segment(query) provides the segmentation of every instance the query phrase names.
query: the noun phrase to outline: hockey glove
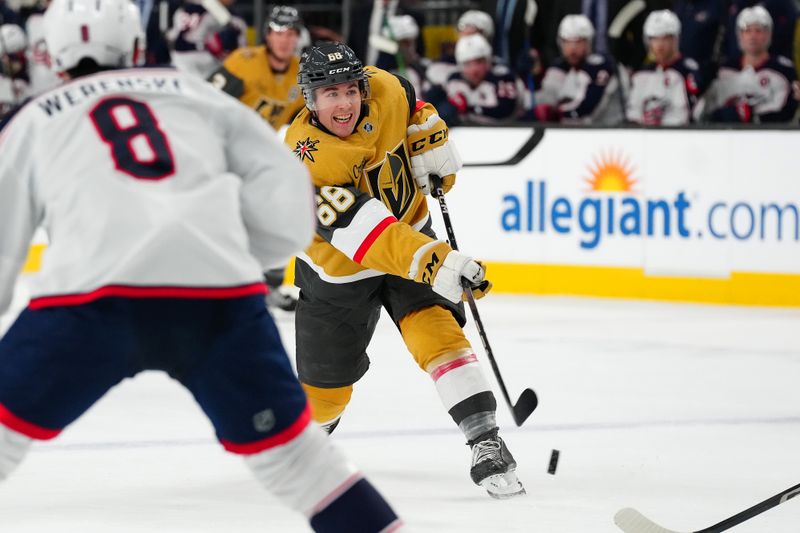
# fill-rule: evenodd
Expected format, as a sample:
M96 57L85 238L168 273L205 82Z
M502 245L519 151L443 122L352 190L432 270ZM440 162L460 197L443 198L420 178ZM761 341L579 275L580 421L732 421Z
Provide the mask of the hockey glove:
M749 123L753 120L753 115L752 108L746 98L741 98L736 101L735 108L740 122L745 123Z
M433 291L454 303L459 303L465 298L462 278L467 280L472 288L473 296L477 299L483 297L491 288L491 282L485 279L485 270L482 264L457 251L448 251L450 247L441 241L436 241L419 250L415 256L412 270L409 274L415 281L431 285Z
M434 187L430 178L431 173L442 177L442 187L445 193L451 189L455 182L455 174L462 166L462 160L454 144L448 141L448 127L437 114L433 114L422 124L412 124L407 127L407 142L409 150L412 174L419 188L424 195L429 195Z

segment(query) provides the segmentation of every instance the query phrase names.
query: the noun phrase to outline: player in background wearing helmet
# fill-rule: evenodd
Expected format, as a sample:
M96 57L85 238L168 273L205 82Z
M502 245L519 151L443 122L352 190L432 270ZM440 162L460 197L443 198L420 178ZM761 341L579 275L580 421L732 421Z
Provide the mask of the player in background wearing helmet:
M221 67L208 79L213 85L233 96L254 109L276 130L289 123L303 106L303 98L297 83L299 60L296 51L303 25L298 9L290 6L278 5L273 7L263 29L264 44L259 46L239 48L228 56ZM265 272L265 279L269 288L267 304L291 312L296 306L296 300L283 285L284 279L284 269L280 268Z
M296 313L297 369L312 406L312 417L332 432L350 400L354 384L367 372L370 362L366 351L383 307L391 317L419 367L431 377L445 407L472 447L471 478L495 497L504 498L525 492L515 474L516 463L498 433L495 398L462 328L465 322L462 279L467 279L478 298L491 288L481 264L435 237L425 195L432 191L431 175L441 176L444 192L455 184L455 174L461 167L460 157L448 137L448 128L431 105L417 99L407 80L374 67L365 67L348 46L338 43L325 43L310 49L302 58L299 79L306 105L287 131L286 142L311 173L316 192L318 227L313 243L297 258L295 280L301 291Z
M409 15L398 15L389 17L382 31L383 36L397 43L397 53L391 54L381 51L376 62L377 67L406 78L413 86L416 94L423 95L429 88L430 84L426 78L427 70L431 63L429 59L420 56L417 50L417 44L419 33L419 26L413 17Z
M4 116L16 105L21 102L27 97L29 90L26 55L27 39L25 32L21 27L15 24L1 24L0 29L0 117Z
M172 25L165 35L172 49L171 56L172 64L178 69L198 76L205 79L214 72L229 53L236 49L246 45L246 22L239 17L231 16L226 10L232 7L236 0L220 0L221 9L216 9L213 13L205 8L201 0L183 0L182 5L176 9L173 15Z
M738 35L741 57L721 65L709 97L712 121L752 123L773 122L789 122L793 119L798 105L792 90L797 84L797 77L793 63L787 57L770 55L769 48L772 33L772 19L766 9L759 5L741 10L737 18Z
M680 38L681 24L676 14L668 10L652 11L645 20L644 35L653 62L634 73L628 100L627 119L632 122L652 126L679 126L689 124L692 120L693 109L703 88L699 85L699 67L695 59L682 57L678 47Z
M495 124L507 122L517 119L525 103L525 88L521 81L503 65L494 64L492 47L482 34L476 32L460 37L456 45L455 54L459 70L450 76L445 86L449 102L457 111L459 120L485 124Z
M494 40L494 21L488 13L477 10L468 10L459 17L456 26L458 34L458 39L467 35L480 34L490 43ZM426 73L426 78L431 87L443 88L451 75L459 69L454 54L454 48L450 48L443 54L441 58L430 65ZM438 95L435 94L428 100L435 104L439 103ZM493 63L500 63L494 59Z
M540 121L579 124L608 125L618 124L622 120L624 111L619 93L620 84L616 71L616 66L610 56L592 52L592 43L595 30L589 19L583 15L567 15L561 20L558 30L558 41L562 56L558 59L546 70L542 83L542 89L535 95L537 104L533 110L535 119Z
M723 61L736 59L740 55L739 38L738 17L742 10L756 6L761 6L768 12L773 22L769 50L770 55L786 57L792 59L795 54L795 42L796 25L798 18L798 6L796 0L725 0L723 9L725 18L724 37L720 46Z
M308 402L290 364L275 325L263 302L262 269L284 262L309 242L316 227L309 176L257 115L200 79L172 69L119 68L136 64L144 48L138 12L129 0L54 0L45 15L45 34L53 65L68 82L28 102L0 126L0 246L0 315L7 310L35 228L42 227L51 239L40 273L32 282L30 303L0 340L0 480L8 477L35 441L54 438L118 383L144 370L161 370L186 387L210 420L224 449L241 456L258 480L288 506L306 517L314 531L328 533L395 532L401 525L390 506L311 420Z
M26 54L29 84L29 95L34 96L59 85L62 81L50 67L50 62L45 42L43 22L43 14L49 4L49 0L40 0L35 3L33 11L28 15L25 25L25 30L28 37L28 46Z

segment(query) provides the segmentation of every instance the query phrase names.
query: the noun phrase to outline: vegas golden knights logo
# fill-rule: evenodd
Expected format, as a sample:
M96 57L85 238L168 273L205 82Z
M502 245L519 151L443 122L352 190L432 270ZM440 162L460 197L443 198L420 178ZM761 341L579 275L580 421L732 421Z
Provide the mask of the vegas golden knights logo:
M394 152L387 152L386 157L379 165L366 171L373 198L377 198L389 208L396 218L401 219L411 206L415 192L415 187L407 161L405 143L401 143Z

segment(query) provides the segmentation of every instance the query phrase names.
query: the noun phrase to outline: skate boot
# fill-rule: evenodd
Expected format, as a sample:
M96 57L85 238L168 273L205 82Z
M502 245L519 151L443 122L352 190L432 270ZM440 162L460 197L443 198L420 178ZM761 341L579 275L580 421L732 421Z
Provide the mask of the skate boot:
M490 496L497 499L504 499L527 493L515 474L516 462L503 441L498 435L498 427L494 429L484 433L468 443L472 450L472 462L470 474L474 483L485 488Z

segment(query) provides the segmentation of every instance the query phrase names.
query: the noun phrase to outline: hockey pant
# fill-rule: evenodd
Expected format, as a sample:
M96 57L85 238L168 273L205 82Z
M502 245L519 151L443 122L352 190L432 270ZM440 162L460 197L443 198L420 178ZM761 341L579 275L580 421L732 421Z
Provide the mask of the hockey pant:
M496 426L496 401L489 384L466 337L450 311L440 306L430 306L410 312L401 319L399 325L405 343L418 365L430 375L434 382L441 401L457 425L461 428L469 441ZM303 384L312 408L312 416L318 423L329 424L339 418L352 397L352 386L333 388L320 388Z

